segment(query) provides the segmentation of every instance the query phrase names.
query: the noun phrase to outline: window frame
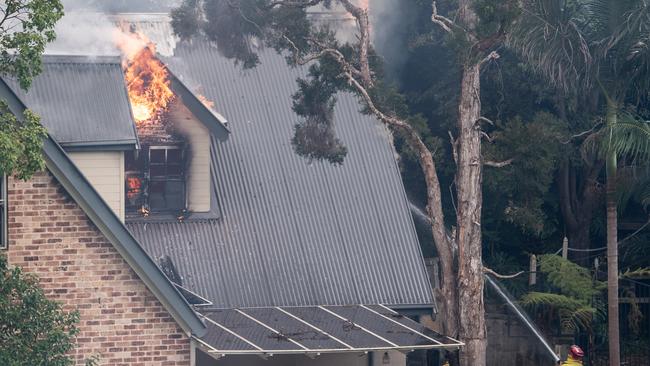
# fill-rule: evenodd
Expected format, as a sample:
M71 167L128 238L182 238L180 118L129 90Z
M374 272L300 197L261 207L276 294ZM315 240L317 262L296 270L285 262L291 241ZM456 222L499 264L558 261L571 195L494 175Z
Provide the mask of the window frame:
M181 145L152 145L148 147L146 164L147 176L146 182L147 186L147 191L146 203L149 210L154 213L163 213L176 212L187 209L187 185L185 173L185 148ZM180 182L182 189L181 196L182 202L181 207L175 208L163 208L163 209L151 207L151 188L152 184L157 182L165 183L170 182ZM168 171L169 165L168 160L169 150L177 150L180 154L178 165L180 166L180 174L171 178L170 177ZM165 157L163 163L152 163L151 152L157 150L165 150ZM157 176L153 177L151 174L151 168L153 164L163 166L165 170L165 174L161 176Z
M174 144L162 145L145 145L140 152L141 158L136 158L138 153L134 152L135 167L138 167L138 160L141 159L142 170L127 170L125 173L125 209L132 213L138 211L143 207L149 212L153 214L177 213L187 209L187 189L186 172L187 168L186 163L186 149L184 145L180 144ZM165 207L152 207L152 188L154 184L163 184L163 201L167 207L169 202L165 195L168 189L167 182L175 182L180 184L180 207L175 207L171 208ZM142 207L136 207L128 204L128 196L129 184L128 179L133 176L139 176L142 181L141 186L141 195L139 199L142 203ZM163 159L152 164L152 151L164 151ZM168 163L169 153L172 149L178 151L178 161L171 164ZM162 170L162 174L153 175L151 170L157 166ZM170 165L175 167L178 174L169 175Z
M8 215L8 191L7 187L8 183L8 177L4 174L0 174L0 235L0 249L8 249L8 222L9 224Z

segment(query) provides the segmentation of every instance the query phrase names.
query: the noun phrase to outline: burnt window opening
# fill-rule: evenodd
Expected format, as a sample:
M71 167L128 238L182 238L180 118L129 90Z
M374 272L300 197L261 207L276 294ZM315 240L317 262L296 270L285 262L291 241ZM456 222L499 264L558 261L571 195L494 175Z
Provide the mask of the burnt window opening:
M125 186L126 198L125 206L128 211L139 211L143 213L154 212L171 212L176 213L186 209L185 152L183 146L177 145L151 146L145 147L140 151L128 151L125 156Z
M8 225L7 192L7 179L6 175L0 173L0 249L7 249L8 245Z

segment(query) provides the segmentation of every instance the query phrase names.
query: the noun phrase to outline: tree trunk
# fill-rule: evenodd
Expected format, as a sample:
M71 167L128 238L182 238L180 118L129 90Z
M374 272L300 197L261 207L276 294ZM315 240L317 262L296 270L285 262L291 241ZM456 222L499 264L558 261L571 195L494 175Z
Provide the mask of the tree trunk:
M606 200L607 222L607 255L608 289L608 328L609 350L609 366L620 366L619 320L618 275L618 251L617 228L617 202L616 191L617 169L617 157L615 151L609 151L606 163L607 177ZM607 103L607 124L611 129L617 122L617 106L610 102Z
M590 256L590 252L585 251L590 249L590 226L592 218L593 218L591 214L586 214L585 216L581 216L578 221L578 225L575 229L567 228L567 237L569 241L569 247L573 249L584 250L582 251L575 251L569 252L569 259L582 266L587 268L591 265Z
M597 206L602 202L603 196L597 180L603 166L602 161L595 161L585 168L580 176L570 164L569 158L565 158L559 171L557 181L560 199L560 207L570 248L586 250L591 248L590 235L590 230L594 212ZM589 252L572 251L569 258L582 266L589 266Z
M481 137L478 122L481 110L480 91L480 63L472 63L464 66L462 75L458 122L459 133L457 154L458 158L456 179L458 203L457 221L458 267L458 300L460 311L459 334L465 346L461 351L461 366L485 366L487 345L483 296L484 278L482 260L481 216L482 202L482 178Z

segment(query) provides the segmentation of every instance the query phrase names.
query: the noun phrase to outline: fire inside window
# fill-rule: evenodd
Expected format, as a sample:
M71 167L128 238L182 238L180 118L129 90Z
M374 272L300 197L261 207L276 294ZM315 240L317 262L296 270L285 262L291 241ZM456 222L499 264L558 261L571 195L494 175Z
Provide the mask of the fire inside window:
M125 161L126 175L126 208L131 211L154 212L177 212L186 208L184 149L180 146L151 146L145 148L138 154L134 152L127 152Z

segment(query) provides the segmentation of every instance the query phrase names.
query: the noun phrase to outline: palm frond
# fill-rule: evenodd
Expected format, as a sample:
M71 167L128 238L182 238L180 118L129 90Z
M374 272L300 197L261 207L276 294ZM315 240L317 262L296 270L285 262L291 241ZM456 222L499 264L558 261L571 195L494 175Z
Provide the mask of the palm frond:
M621 275L622 278L650 278L650 267L646 268L640 268L633 270L628 270Z
M636 194L635 193L635 198L647 211L650 207L650 181L646 186L638 190Z
M597 316L597 311L594 307L584 306L572 312L571 317L572 322L579 328L583 330L587 330L590 329L595 317Z
M561 294L542 292L529 292L520 298L520 304L526 308L533 309L545 308L546 309L562 309L572 312L585 306L579 301L573 298Z
M619 120L616 124L604 128L604 142L602 146L605 153L614 152L620 157L643 162L650 160L650 122L641 120L629 113L620 113Z
M586 36L591 41L590 45L598 67L599 80L608 86L608 93L618 100L628 96L640 96L650 83L647 79L650 74L650 49L648 48L650 31L650 8L645 1L631 0L590 0L586 6L589 26L584 29Z
M520 21L515 25L506 43L531 65L535 71L547 78L556 88L569 92L593 83L592 70L593 59L587 39L583 36L579 19L580 9L576 6L570 6L570 2L566 0L525 0L523 4L522 16Z
M631 113L622 110L618 115L618 122L608 126L604 126L596 132L588 136L583 142L581 149L583 156L588 156L595 153L605 157L613 151L620 158L630 160L633 164L640 163L643 165L650 160L650 122L641 119Z
M642 207L647 208L650 198L650 165L645 166L633 165L627 165L618 168L617 175L617 186L618 206L620 211L624 212L630 203L636 203L641 205Z

